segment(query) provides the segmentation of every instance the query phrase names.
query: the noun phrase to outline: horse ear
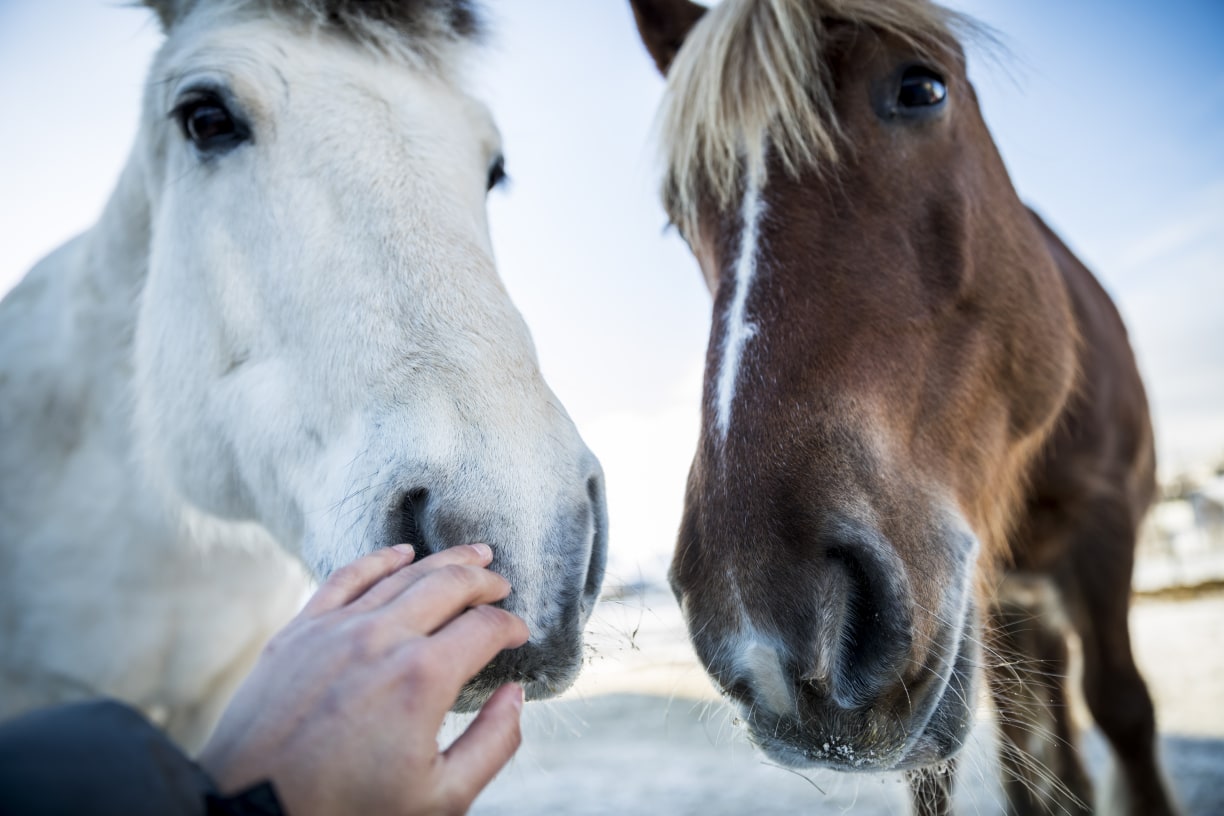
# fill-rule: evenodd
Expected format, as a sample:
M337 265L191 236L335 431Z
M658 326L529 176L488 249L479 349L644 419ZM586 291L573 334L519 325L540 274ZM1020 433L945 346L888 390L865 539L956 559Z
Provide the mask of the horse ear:
M195 0L143 0L143 4L157 13L162 26L163 32L169 32L174 23L183 17L193 4Z
M641 39L654 60L660 72L665 75L692 27L706 11L706 7L688 0L630 0Z

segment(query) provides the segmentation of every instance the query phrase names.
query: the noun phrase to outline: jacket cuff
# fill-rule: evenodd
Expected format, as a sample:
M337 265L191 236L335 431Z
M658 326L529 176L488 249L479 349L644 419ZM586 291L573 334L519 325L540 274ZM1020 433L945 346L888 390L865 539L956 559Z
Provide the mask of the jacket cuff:
M222 796L210 793L206 797L206 816L288 816L281 806L271 782L262 782L231 796Z

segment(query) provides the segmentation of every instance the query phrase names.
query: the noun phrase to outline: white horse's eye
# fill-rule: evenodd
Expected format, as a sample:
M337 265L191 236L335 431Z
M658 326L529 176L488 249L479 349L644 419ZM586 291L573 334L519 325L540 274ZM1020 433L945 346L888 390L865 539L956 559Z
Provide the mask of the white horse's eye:
M505 161L504 156L498 155L494 160L490 166L488 174L487 190L490 191L501 184L505 182L508 178L505 167Z
M173 116L178 122L183 134L203 155L214 155L226 152L251 138L249 130L241 120L236 117L215 93L191 94L174 109Z

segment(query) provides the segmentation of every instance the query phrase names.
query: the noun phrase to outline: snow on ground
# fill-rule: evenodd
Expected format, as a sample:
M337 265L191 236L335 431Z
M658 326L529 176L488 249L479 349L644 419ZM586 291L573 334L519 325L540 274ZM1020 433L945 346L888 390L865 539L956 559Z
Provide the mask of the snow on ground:
M907 789L898 775L846 775L824 770L800 774L773 766L744 740L730 709L720 701L692 653L675 602L665 593L652 592L603 602L589 628L590 663L576 687L555 702L529 704L525 717L525 744L515 760L477 802L473 814L763 814L907 814ZM1138 597L1132 615L1135 651L1155 697L1161 721L1163 760L1188 816L1224 815L1224 590L1179 600L1157 597ZM965 752L958 781L958 813L1000 814L990 724L982 722ZM1085 753L1098 781L1108 773L1108 750L1099 734L1090 730L1083 741Z

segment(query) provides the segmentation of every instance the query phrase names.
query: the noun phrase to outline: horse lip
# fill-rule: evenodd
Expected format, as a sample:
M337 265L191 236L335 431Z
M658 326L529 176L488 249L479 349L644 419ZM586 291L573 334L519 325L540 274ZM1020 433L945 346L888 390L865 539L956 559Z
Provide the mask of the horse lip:
M751 741L774 761L791 768L826 768L842 772L873 773L914 770L938 765L954 756L964 744L960 739L948 745L941 744L941 740L926 727L900 747L880 746L861 747L851 743L831 738L818 738L813 747L806 747L797 740L789 741L777 732L786 730L758 716L745 717Z
M939 686L939 691L922 721L922 727L917 730L907 746L899 769L911 769L938 763L951 758L963 747L974 718L974 713L970 701L973 697L976 662L972 636L975 623L975 614L972 603L966 611L959 638L957 652Z
M533 701L553 698L567 690L577 675L575 671L568 678L558 682L545 675L520 675L496 676L483 672L463 687L452 711L459 713L472 713L478 711L493 694L496 690L506 683L515 682L523 687L525 700Z
M945 671L929 676L933 682L926 697L910 718L911 733L875 746L864 746L822 736L804 728L802 714L763 714L751 691L743 684L723 685L724 693L738 704L752 741L772 759L790 768L822 767L844 772L886 772L918 769L938 765L954 756L964 745L973 720L972 699L976 665L972 634L975 617L970 607L965 614L955 656ZM867 710L863 708L843 710L833 721ZM846 728L850 733L863 728Z
M582 663L583 648L580 631L566 630L556 632L542 643L531 641L522 646L500 652L464 686L456 703L451 709L457 712L476 712L501 685L512 682L522 684L526 700L537 700L555 697L567 690L577 679Z
M900 769L902 760L897 759L898 751L887 746L861 748L851 743L832 737L820 737L811 748L788 741L777 735L778 728L770 728L758 718L748 722L751 741L768 756L785 767L796 768L826 768L842 772L877 773Z

